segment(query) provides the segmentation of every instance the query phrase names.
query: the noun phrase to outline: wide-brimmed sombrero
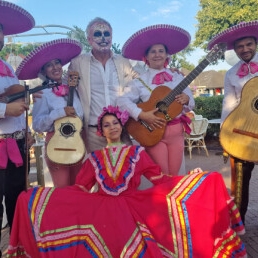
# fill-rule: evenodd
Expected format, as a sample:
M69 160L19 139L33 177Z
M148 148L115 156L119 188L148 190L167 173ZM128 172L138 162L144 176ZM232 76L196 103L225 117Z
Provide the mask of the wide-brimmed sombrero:
M12 3L5 1L0 0L0 22L3 26L3 34L6 35L10 35L20 33L27 31L31 29L35 26L35 21L31 14L22 8Z
M16 73L17 77L21 80L26 80L33 79L37 78L40 71L43 66L48 62L55 59L60 59L62 66L63 66L70 62L72 58L73 58L80 54L82 49L80 42L79 41L66 38L62 38L45 43L34 49L31 53L27 55L17 68Z
M155 44L161 44L166 45L168 49L168 53L171 55L176 53L182 50L187 47L190 42L191 37L189 33L183 29L179 27L173 25L165 24L157 24L159 25L154 25L146 27L138 31L131 36L125 43L122 48L122 53L124 57L134 60L142 60L148 47L149 47Z
M210 51L215 44L222 43L226 43L227 45L227 50L230 50L234 48L234 42L238 39L245 37L254 37L258 40L258 19L254 21L246 22L242 22L225 30L218 34L213 38L211 40L208 44L208 48Z

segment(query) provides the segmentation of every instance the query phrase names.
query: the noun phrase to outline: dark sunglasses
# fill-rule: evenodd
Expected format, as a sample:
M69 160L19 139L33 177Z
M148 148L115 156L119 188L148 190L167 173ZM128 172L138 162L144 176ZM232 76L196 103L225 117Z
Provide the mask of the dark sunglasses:
M105 37L109 37L111 35L109 31L104 31L103 33L100 31L95 31L93 35L95 37L100 37L104 36Z

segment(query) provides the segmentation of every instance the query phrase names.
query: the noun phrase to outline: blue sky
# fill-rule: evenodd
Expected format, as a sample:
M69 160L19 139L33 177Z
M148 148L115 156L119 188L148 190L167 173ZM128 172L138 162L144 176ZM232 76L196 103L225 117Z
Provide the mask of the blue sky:
M31 13L35 19L37 25L60 25L70 27L77 26L84 30L89 21L96 17L101 17L109 21L113 28L113 43L120 44L120 48L130 36L138 30L148 26L161 23L172 24L181 27L189 32L193 41L196 30L197 21L195 17L199 9L199 0L182 0L178 1L164 0L110 0L106 1L102 0L75 0L71 1L63 0L46 0L42 1L30 0L8 0L22 7ZM13 42L44 42L63 37L66 35L51 35L23 37L14 37ZM201 50L196 50L188 60L197 66L199 60L205 53ZM224 69L228 70L231 66L221 60L217 66L209 66L206 70L214 69L217 70ZM67 29L55 28L48 28L48 32L67 32ZM23 34L29 34L44 33L43 29L34 29Z

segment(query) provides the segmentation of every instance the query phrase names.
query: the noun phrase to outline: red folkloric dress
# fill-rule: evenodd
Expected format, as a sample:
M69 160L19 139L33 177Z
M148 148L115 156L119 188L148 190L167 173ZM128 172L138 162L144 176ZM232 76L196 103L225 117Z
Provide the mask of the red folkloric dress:
M246 257L246 250L238 235L245 232L237 207L229 196L222 177L219 172L190 173L189 175L172 177L162 174L159 167L151 160L142 147L136 146L117 145L108 147L90 154L77 177L76 186L61 188L49 188L37 187L22 193L18 200L8 251L8 257L36 257L61 258L110 257L118 258L123 257L196 257L200 258L221 257ZM150 189L138 190L142 174L154 184ZM98 191L92 193L87 192L97 183Z

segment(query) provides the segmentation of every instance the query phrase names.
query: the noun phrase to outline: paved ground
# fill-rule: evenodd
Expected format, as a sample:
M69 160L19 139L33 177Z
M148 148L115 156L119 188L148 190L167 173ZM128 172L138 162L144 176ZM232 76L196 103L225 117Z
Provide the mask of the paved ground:
M254 258L258 258L258 204L257 206L258 198L258 166L256 166L252 176L250 187L250 201L248 211L246 215L246 234L242 238L246 246L248 254L248 257ZM229 162L226 164L223 163L223 159L221 155L221 151L219 149L215 150L209 149L209 157L205 156L204 151L199 154L195 151L193 151L193 156L190 161L189 156L186 152L185 159L187 171L199 167L203 169L201 170L217 171L221 172L225 181L225 183L229 190L230 182L230 169ZM2 234L1 249L4 255L6 251L8 245L9 233L9 229L7 228L2 230ZM31 181L35 181L35 174L31 174L30 177ZM5 255L2 256L5 257Z

